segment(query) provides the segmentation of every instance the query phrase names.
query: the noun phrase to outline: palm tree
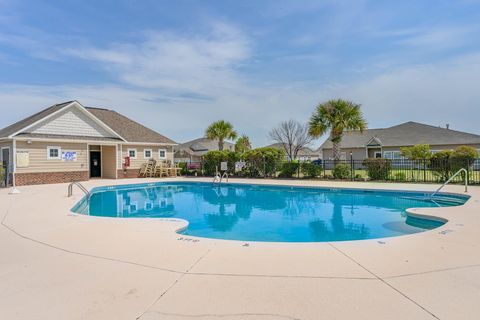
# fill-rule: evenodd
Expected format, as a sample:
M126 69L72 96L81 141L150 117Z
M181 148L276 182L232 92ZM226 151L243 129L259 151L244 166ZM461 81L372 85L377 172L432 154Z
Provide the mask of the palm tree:
M319 104L310 119L309 126L309 134L314 137L320 137L330 130L330 134L329 138L332 143L333 158L337 162L340 158L341 143L345 130L360 130L362 133L367 127L367 123L360 109L360 105L352 102L340 99L335 99Z
M251 149L252 148L249 137L245 135L241 135L243 136L239 137L235 144L235 151L242 154Z
M218 147L220 151L223 150L224 144L224 139L229 139L233 140L237 138L237 133L233 129L232 124L228 122L223 120L219 120L211 124L206 130L206 138L213 140L218 139Z

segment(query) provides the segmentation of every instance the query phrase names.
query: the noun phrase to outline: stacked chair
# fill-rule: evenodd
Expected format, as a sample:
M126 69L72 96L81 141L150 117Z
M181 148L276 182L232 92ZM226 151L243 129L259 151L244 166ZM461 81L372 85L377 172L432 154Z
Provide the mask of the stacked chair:
M152 159L142 165L139 173L139 177L175 177L180 175L181 168L177 166L170 161L156 161Z

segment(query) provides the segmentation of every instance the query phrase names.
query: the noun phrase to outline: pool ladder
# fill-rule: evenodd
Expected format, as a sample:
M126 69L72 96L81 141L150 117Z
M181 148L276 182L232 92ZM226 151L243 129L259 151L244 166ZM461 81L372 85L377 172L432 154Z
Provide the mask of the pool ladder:
M213 183L218 183L220 184L223 180L224 178L227 183L228 181L228 173L226 172L224 172L221 176L219 172L217 172L214 177L213 179Z
M453 175L444 183L434 192L430 195L430 198L432 198L437 194L448 184L456 177L461 173L465 173L465 192L469 191L468 190L468 171L464 168L462 168L459 170Z
M80 190L84 192L87 197L87 199L90 198L90 193L81 183L77 182L73 182L69 184L68 189L68 197L71 197L73 194L73 186L77 186Z

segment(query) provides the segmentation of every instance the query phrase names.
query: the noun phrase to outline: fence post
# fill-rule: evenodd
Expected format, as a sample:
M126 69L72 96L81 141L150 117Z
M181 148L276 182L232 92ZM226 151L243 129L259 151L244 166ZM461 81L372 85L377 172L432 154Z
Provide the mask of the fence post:
M423 159L423 169L424 183L426 182L426 159Z
M266 177L266 167L265 156L261 157L263 158L263 166L264 176L264 180Z
M467 170L466 181L467 185L469 185L470 168L469 162L471 161L467 159L466 162L466 172Z
M350 152L350 157L351 173L351 181L352 181L356 180L353 178L355 177L354 172L355 168L354 170L354 165L352 152Z
M300 176L300 171L301 161L299 158L297 169L297 177L299 180Z

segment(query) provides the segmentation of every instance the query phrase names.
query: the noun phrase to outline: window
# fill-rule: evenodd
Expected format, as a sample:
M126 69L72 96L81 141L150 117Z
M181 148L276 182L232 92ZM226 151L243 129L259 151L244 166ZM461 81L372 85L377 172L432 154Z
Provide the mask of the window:
M135 149L128 149L128 156L132 159L136 159L137 157L137 150Z
M166 153L166 149L159 149L159 158L161 159L165 159L167 158Z
M374 154L374 157L377 158L382 158L382 153L380 151L376 151Z
M151 159L152 157L152 150L150 149L144 149L144 158L147 159Z
M400 151L385 151L384 154L384 158L392 160L396 160L403 159L405 158L402 156Z
M59 147L52 146L48 146L47 149L47 158L48 160L61 159L61 148Z

